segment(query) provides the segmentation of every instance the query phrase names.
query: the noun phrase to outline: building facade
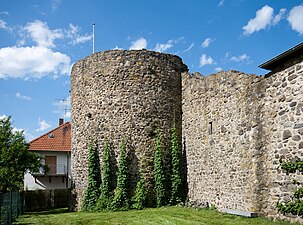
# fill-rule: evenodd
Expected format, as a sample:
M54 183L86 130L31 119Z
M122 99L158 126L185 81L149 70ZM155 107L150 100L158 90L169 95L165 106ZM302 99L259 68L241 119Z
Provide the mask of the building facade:
M43 158L41 162L43 165L47 165L47 169L41 168L39 172L35 173L26 173L24 181L24 189L28 190L47 189L66 189L71 187L71 130L71 126L69 122L65 123L60 119L58 127L35 139L30 142L29 151L39 155Z

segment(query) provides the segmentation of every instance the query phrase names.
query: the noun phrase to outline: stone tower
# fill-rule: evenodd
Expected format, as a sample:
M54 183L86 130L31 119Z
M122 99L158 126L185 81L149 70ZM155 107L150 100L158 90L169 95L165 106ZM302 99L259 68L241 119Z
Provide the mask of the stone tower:
M72 161L73 195L75 209L79 209L83 194L87 184L87 166L88 144L90 137L97 142L100 158L102 154L102 146L106 138L109 142L114 156L118 161L119 149L119 142L124 138L128 147L128 156L131 161L130 175L131 181L135 181L138 176L142 159L145 161L145 177L150 180L152 176L152 161L157 129L161 130L164 150L169 142L169 133L174 120L181 138L181 110L182 106L181 85L181 73L187 71L187 67L178 56L144 50L136 51L112 50L93 54L84 59L77 62L73 67L71 75L71 102L72 124Z

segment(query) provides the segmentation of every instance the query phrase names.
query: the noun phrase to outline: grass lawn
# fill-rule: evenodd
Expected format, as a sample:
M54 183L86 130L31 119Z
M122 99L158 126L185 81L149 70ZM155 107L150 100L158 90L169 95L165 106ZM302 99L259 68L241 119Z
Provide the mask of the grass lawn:
M202 225L291 225L287 222L281 221L274 222L265 218L245 218L237 216L221 213L215 210L196 209L177 207L164 207L166 208L151 209L147 209L139 211L134 210L125 212L103 212L95 213L73 212L68 212L67 209L53 210L45 212L35 213L31 213L20 216L14 224L15 225L27 225L32 224L47 225L54 224L71 225L69 224L78 225L101 225L105 224L124 225L130 224L139 225L159 225L163 224L168 225L181 225L185 224Z

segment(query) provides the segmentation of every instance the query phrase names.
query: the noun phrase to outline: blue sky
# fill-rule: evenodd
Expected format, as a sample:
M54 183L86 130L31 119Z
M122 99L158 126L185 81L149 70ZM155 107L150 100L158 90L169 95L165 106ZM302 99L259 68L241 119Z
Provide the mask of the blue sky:
M95 22L95 52L111 49L146 49L179 55L188 66L191 72L199 72L205 76L221 70L238 70L243 72L263 75L268 73L257 66L303 41L303 1L293 0L289 1L283 0L261 1L249 0L155 0L151 1L133 0L87 0L83 1L67 0L28 0L24 1L10 0L0 0L0 117L11 115L16 129L24 129L28 140L35 138L57 126L59 116L71 120L69 109L70 71L73 64L92 53L92 23Z

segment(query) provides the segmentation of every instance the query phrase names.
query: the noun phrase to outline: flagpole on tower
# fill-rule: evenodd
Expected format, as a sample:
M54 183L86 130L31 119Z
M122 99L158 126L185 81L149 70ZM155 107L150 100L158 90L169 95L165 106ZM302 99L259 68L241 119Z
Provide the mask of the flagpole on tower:
M95 31L95 23L91 24L93 25L93 29L92 40L92 46L93 50L92 48L94 54L95 51L94 46L95 48L94 43L95 33L94 35Z

